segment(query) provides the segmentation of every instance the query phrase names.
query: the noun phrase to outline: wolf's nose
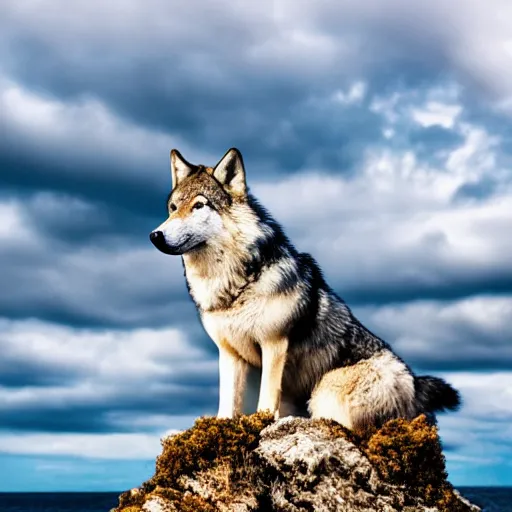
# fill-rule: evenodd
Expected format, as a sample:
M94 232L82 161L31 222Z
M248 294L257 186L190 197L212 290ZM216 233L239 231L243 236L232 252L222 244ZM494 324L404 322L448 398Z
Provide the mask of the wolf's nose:
M150 240L156 247L161 246L163 245L165 241L163 232L161 231L152 231L149 236Z

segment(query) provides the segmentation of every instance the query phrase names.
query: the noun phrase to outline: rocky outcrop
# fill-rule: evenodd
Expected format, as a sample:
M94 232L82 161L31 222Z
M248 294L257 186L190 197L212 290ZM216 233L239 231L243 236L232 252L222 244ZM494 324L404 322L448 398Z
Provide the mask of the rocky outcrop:
M412 421L392 420L365 439L359 438L335 422L291 417L274 422L269 416L256 414L235 420L199 419L191 429L163 440L163 451L157 460L155 475L140 487L122 494L115 512L201 512L225 511L240 512L266 511L365 512L424 511L467 512L480 510L459 495L446 479L445 463L436 429L422 415Z

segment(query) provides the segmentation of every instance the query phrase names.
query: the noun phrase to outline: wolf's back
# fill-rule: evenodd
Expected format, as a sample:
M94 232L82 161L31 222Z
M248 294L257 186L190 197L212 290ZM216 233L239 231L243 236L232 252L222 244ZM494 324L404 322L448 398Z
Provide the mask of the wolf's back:
M459 392L441 378L429 376L420 376L415 378L415 390L416 400L423 412L433 412L449 410L457 410L461 404L461 398Z

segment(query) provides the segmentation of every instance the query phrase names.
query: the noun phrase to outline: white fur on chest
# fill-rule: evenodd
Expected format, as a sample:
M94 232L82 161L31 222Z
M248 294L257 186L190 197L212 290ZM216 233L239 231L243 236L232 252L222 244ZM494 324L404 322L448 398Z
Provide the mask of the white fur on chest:
M220 296L224 293L228 285L227 281L223 276L215 277L200 277L190 273L187 277L193 298L202 310L207 310L214 309L216 306Z
M296 292L267 297L252 293L244 301L243 305L224 310L201 313L202 321L206 331L216 344L222 343L227 344L244 359L257 368L261 366L260 346L266 342L276 341L281 338L294 313L299 295L298 289Z
M263 343L275 341L282 338L287 326L295 312L302 290L299 279L295 288L284 293L277 293L284 272L297 271L293 258L284 258L263 271L255 282L249 283L238 260L235 264L230 258L226 258L223 265L214 270L213 266L208 266L208 274L196 272L192 265L187 270L187 277L192 294L199 307L203 324L209 335L217 345L227 344L244 359L254 366L261 366L261 352L260 347ZM235 296L232 305L226 307L221 298L233 299L230 290L241 290L241 295Z

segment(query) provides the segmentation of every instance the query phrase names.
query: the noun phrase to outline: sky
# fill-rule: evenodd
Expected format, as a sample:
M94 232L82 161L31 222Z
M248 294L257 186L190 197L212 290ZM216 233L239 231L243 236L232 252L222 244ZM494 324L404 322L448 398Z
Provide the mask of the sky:
M443 377L459 389L465 404L460 411L438 417L450 478L455 485L512 485L512 26L512 4L507 0L454 1L436 0L420 4L406 0L234 1L100 0L2 0L0 12L0 491L125 490L152 476L163 435L191 426L196 417L217 412L217 349L204 332L186 290L180 258L163 255L150 244L148 234L166 218L166 200L170 187L169 150L176 147L188 161L213 166L232 145L243 152L250 189L283 225L298 249L311 253L321 265L329 283L370 329L387 341L417 371Z

